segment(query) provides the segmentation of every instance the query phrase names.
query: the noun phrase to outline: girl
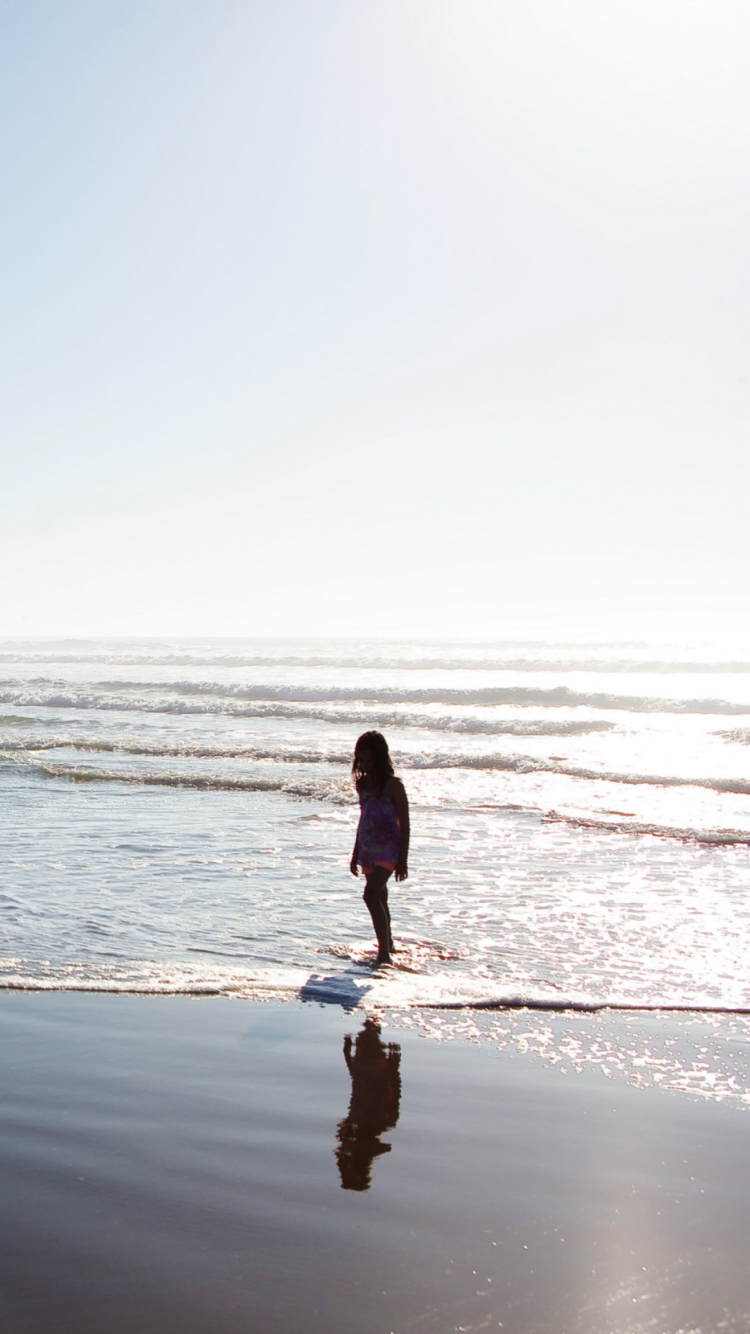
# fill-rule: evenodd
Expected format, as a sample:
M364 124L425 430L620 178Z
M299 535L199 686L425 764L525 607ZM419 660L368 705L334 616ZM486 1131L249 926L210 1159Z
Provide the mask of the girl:
M378 942L377 966L390 962L394 947L391 932L387 882L394 870L397 881L404 881L408 875L408 853L410 832L408 803L403 784L395 777L385 738L378 731L368 731L356 741L352 769L361 809L356 839L350 863L351 873L356 877L360 866L367 880L363 896L371 916Z

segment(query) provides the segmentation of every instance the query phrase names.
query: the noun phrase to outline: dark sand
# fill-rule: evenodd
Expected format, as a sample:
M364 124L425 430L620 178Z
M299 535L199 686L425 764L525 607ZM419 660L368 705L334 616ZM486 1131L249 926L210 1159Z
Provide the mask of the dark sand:
M3 1334L393 1334L502 1329L508 1334L742 1334L750 1328L750 1120L744 1111L654 1090L636 1090L596 1075L564 1076L533 1057L428 1041L406 1031L384 1029L382 1049L375 1032L351 1049L355 1093L343 1053L344 1034L361 1034L365 1015L311 1005L66 994L0 996L1 1105L0 1328Z

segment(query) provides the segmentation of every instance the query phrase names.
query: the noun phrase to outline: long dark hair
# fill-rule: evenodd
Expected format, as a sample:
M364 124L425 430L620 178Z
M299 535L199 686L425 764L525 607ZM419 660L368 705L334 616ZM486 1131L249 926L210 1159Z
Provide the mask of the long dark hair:
M381 795L388 780L395 774L390 757L387 743L382 734L376 731L368 731L360 736L355 745L352 771L357 791L360 793L365 776L359 765L358 756L361 751L366 749L371 752L373 759L373 769L369 777L375 792Z

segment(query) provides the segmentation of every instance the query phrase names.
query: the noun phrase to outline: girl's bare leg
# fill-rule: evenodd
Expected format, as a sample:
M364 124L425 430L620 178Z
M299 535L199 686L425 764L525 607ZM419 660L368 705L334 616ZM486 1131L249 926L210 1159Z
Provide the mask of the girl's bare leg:
M386 867L373 867L367 877L363 897L370 914L378 941L378 962L389 962L391 954L391 933L387 883L391 873Z

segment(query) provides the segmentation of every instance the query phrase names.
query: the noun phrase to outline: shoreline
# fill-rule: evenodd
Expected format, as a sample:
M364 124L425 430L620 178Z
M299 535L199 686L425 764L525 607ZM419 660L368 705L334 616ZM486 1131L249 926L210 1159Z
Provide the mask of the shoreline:
M590 1001L520 997L516 999L412 1000L409 1007L416 1013L435 1011L459 1013L511 1013L523 1011L570 1015L604 1015L637 1014L672 1017L750 1016L750 1006L743 1006L661 1002L645 1003L612 1000ZM308 983L287 992L259 987L252 993L211 985L158 990L154 987L86 985L61 985L58 979L48 985L37 982L21 983L0 981L0 995L64 995L71 994L162 999L219 999L258 1003L294 1003L330 1005L350 1010L362 1008L357 1001L351 1004L344 999L316 990L317 977L313 975ZM386 996L381 996L376 1008L398 1008L388 1005ZM363 973L357 980L366 980L367 974Z
M303 1327L308 1334L442 1334L457 1329L501 1328L514 1334L600 1334L605 1331L745 1330L750 1302L750 1272L743 1240L750 1225L750 1150L741 1108L653 1088L635 1089L592 1068L572 1077L534 1053L454 1041L432 1042L359 1012L296 1001L233 1001L223 998L6 992L0 995L0 1036L5 1077L0 1109L0 1152L6 1185L0 1208L4 1268L0 1314L12 1334L89 1334L245 1334L254 1327L281 1334ZM658 1017L647 1022L652 1040L664 1027Z

